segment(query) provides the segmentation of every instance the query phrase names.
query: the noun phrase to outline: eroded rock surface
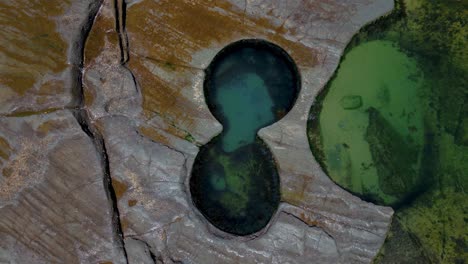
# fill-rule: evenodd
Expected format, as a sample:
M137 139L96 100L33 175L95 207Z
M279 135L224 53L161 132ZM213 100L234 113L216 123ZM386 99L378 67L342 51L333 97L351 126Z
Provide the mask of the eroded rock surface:
M112 222L113 212L110 200L106 192L101 159L91 139L83 131L72 114L65 110L49 114L24 117L0 117L0 136L1 148L0 169L1 173L0 180L0 259L8 263L94 263L109 261L115 263L124 263L123 251Z
M366 203L337 187L323 172L310 153L306 136L307 114L315 96L335 70L344 47L355 32L366 23L390 11L393 5L392 1L293 1L286 4L281 1L127 1L125 31L120 24L121 39L124 54L109 64L108 58L114 58L118 53L118 41L103 33L105 49L86 64L85 87L94 98L85 103L104 140L109 158L110 171L116 192L124 237L143 240L156 258L162 262L203 263L306 263L312 260L322 263L369 263L376 255L385 238L393 211L389 208ZM221 127L207 109L203 94L204 69L222 48L232 42L247 38L262 38L277 44L286 50L297 63L302 75L302 90L294 108L287 116L273 126L261 130L259 134L269 145L278 164L282 187L282 203L278 212L264 230L252 236L240 238L220 231L209 224L193 206L187 185L191 167L199 147L221 131ZM95 24L91 36L100 32L112 32L113 25ZM112 8L106 3L97 18L110 20ZM117 73L122 82L113 81ZM114 107L103 108L106 103Z
M80 86L79 78L82 55L82 50L87 31L100 4L99 0L85 0L81 1L65 0L21 0L17 1L8 0L0 2L0 21L2 25L0 33L0 114L16 115L45 112L57 109L77 106L77 91Z
M287 2L278 0L173 1L131 0L104 0L88 36L85 29L100 2L69 0L56 5L58 11L52 16L42 16L52 27L48 30L59 39L51 42L63 44L62 53L50 53L49 64L34 64L29 76L32 81L13 91L15 73L12 66L2 66L11 77L1 79L0 113L17 115L22 111L31 111L28 117L2 117L0 130L1 190L9 189L1 205L0 236L0 258L20 262L39 262L96 263L102 262L225 263L368 263L375 257L385 238L393 211L389 208L366 203L341 189L326 176L311 154L306 136L306 124L309 109L316 95L333 73L345 46L354 33L366 23L390 11L394 5L392 0L313 1L297 0ZM295 106L288 115L274 125L261 130L259 134L269 146L275 158L281 180L282 202L278 211L265 229L249 237L236 237L218 230L209 224L192 204L188 186L188 177L199 147L221 131L222 127L210 113L205 103L203 92L204 69L221 49L230 43L244 38L262 38L279 45L290 54L298 66L302 79L302 89ZM36 101L43 97L35 91L52 76L64 82L52 97L43 104ZM75 52L86 35L87 39L83 57ZM7 61L16 67L26 67L13 56ZM57 119L45 132L39 128L42 123ZM71 110L53 111L71 106L81 108L72 115ZM21 156L23 152L38 153L25 161ZM34 143L23 146L16 134ZM8 42L0 42L0 51L6 54ZM56 22L55 18L75 21L69 25ZM84 59L82 84L78 68ZM11 179L9 167L19 172ZM27 221L36 221L26 232ZM106 180L112 182L112 189L105 185Z

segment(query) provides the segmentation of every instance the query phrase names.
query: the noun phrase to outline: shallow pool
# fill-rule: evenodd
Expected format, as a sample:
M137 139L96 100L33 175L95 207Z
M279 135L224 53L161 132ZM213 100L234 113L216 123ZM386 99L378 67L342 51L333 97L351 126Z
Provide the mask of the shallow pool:
M354 37L332 81L328 84L311 110L308 132L311 147L315 156L332 180L341 186L368 201L383 205L390 205L396 210L387 239L375 263L465 263L468 259L468 233L466 227L468 223L468 161L468 71L467 26L468 16L467 1L419 0L397 0L394 13L369 25Z

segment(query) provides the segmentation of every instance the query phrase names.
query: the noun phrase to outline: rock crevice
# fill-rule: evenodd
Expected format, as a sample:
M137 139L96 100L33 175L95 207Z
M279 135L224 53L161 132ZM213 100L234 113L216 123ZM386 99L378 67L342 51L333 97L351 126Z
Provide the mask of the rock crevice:
M83 131L90 137L94 144L96 152L100 154L101 166L103 169L103 181L106 194L109 201L109 205L112 209L112 224L116 239L120 245L127 263L128 263L128 258L125 246L124 234L123 234L119 211L117 203L117 199L116 192L113 187L108 155L105 143L100 132L93 123L85 107L86 100L83 87L82 77L83 73L81 70L79 77L79 91L77 97L80 104L79 106L81 110L75 112L75 116ZM119 35L121 54L121 60L123 64L125 62L126 46L126 35L120 31L124 30L122 22L122 9L125 5L124 0L115 0L115 23L118 27L116 29ZM84 55L85 43L99 9L96 9L91 15L93 19L89 19L89 24L83 30L83 36L84 36L82 48L80 65L83 65L84 61Z

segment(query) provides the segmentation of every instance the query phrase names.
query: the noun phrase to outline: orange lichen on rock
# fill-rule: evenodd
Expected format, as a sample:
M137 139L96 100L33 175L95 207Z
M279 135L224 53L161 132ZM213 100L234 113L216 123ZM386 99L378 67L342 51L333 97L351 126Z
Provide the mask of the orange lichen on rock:
M103 51L106 44L113 45L113 48L116 52L115 56L121 56L118 54L119 44L119 37L116 29L114 13L114 6L106 6L101 9L99 13L96 17L92 28L86 40L84 54L84 65L88 65L94 61ZM114 5L114 1L106 1L105 5L107 4Z
M158 131L158 130L151 127L140 126L138 129L141 134L152 140L156 142L158 142L164 145L169 145L170 143L168 138Z
M23 96L36 82L40 78L49 73L58 73L64 70L67 66L67 45L56 29L56 22L54 17L63 13L70 1L44 0L19 0L15 1L4 1L0 2L0 21L2 25L0 32L0 53L3 58L0 67L0 85L4 85Z
M61 109L59 108L50 108L48 109L44 109L36 111L26 111L14 112L10 114L4 115L7 117L25 117L33 115L38 115L51 113L57 111Z
M131 6L127 12L127 28L129 35L130 48L136 53L171 63L177 65L189 65L191 61L193 53L202 49L210 47L213 42L224 42L231 39L238 31L243 32L238 36L245 35L246 29L242 27L243 15L241 10L232 10L230 6L225 6L223 10L227 13L222 13L215 8L217 4L210 1L176 1L165 0L161 1L145 1Z
M287 51L300 66L314 66L317 60L315 50L301 43L288 39L281 33L285 30L282 26L274 25L268 18L254 18L246 16L243 9L235 6L226 1L142 1L131 5L127 11L127 29L130 47L130 58L128 66L135 76L141 88L143 99L143 113L148 120L156 115L160 116L170 125L192 133L192 129L202 118L213 119L205 114L206 109L200 110L201 102L189 97L184 97L184 91L192 89L193 81L188 75L193 75L196 71L201 72L208 63L210 58L222 48L234 41L245 38L262 38L279 45ZM206 53L207 57L200 61L199 57ZM168 76L173 76L171 82L164 78ZM197 81L202 82L202 76ZM182 132L179 137L183 138Z
M59 93L65 92L64 91L65 82L62 80L50 80L42 84L38 91L38 94L44 96L53 96Z
M297 180L292 185L288 186L281 186L283 187L281 191L282 196L281 200L287 202L291 204L297 205L303 202L305 198L305 194L307 193L307 188L310 184L311 178L310 178L305 175L297 175L295 176Z
M121 216L120 223L122 230L124 233L128 231L130 223L129 222L124 215L122 218Z
M54 97L58 94L64 93L65 91L65 81L63 80L52 79L47 81L42 84L37 92L31 92L31 94L37 94L36 99L36 103L39 105L47 105L52 97Z
M93 104L95 100L96 95L94 90L90 89L87 88L89 87L84 87L83 90L83 95L86 106L87 104L88 106Z
M314 226L318 227L323 228L324 226L321 222L315 219L313 219L308 215L304 212L301 212L298 216L299 219L305 223L310 226Z
M313 49L302 44L298 42L292 41L287 39L283 36L279 34L274 34L269 36L270 38L269 40L285 49L294 60L296 64L305 67L314 67L317 63L317 53Z
M37 130L40 137L41 136L46 136L49 132L53 131L57 131L64 130L68 127L69 124L59 120L53 120L53 119L45 122L38 126Z
M0 158L2 158L6 160L8 159L11 151L12 150L10 146L6 140L4 138L0 137Z
M178 65L191 65L193 54L217 44L226 45L239 38L265 38L280 45L288 51L295 59L305 63L309 66L315 62L314 55L314 50L300 43L286 39L282 32L282 27L275 26L267 18L254 18L245 16L244 11L225 1L172 1L164 0L162 1L143 1L129 8L127 18L128 29L132 51L141 55Z
M282 200L295 205L304 199L304 194L300 192L287 190L282 190L281 194L282 196Z
M114 178L113 180L112 178L112 186L113 188L117 199L120 199L124 194L127 190L128 189L128 185L125 183L118 180Z
M135 206L138 202L138 201L133 199L128 201L128 206L131 207Z
M183 89L188 89L198 81L201 81L195 77L202 71L176 66L170 67L165 64L155 63L142 57L133 57L129 62L129 66L140 83L139 83L142 88L143 102L143 113L148 120L156 114L160 116L166 121L167 127L163 129L183 139L187 134L187 130L191 130L196 123L196 119L203 118L209 118L206 112L199 111L199 105L194 103L191 98L187 98L183 93ZM158 72L153 74L152 70Z

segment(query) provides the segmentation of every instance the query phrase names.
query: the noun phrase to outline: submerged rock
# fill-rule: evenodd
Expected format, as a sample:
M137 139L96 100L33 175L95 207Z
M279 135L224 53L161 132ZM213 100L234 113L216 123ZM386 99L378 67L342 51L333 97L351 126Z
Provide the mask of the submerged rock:
M340 105L341 105L343 109L350 110L357 109L361 107L362 105L362 97L357 95L347 95L349 96L345 96L340 99Z
M369 124L364 138L368 141L373 160L378 173L379 187L384 193L395 196L400 199L402 199L412 192L418 182L418 174L414 167L417 163L418 157L418 153L417 149L404 139L389 123L380 113L377 109L372 107L368 109L369 117Z

